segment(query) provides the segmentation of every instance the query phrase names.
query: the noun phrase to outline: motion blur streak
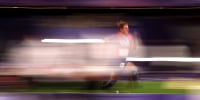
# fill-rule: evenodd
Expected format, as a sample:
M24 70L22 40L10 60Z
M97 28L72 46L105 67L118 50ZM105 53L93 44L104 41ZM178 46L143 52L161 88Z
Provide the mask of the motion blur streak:
M104 43L104 40L100 39L45 39L41 40L41 42L45 42L56 43Z
M130 57L126 58L126 61L164 61L179 62L200 62L200 58L195 58L181 57L159 57L145 58L139 58Z

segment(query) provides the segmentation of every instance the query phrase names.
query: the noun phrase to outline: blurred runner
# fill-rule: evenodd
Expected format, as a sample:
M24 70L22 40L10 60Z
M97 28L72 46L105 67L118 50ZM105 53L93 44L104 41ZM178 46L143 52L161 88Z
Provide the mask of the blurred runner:
M128 23L124 21L119 21L117 25L119 30L116 34L110 37L104 39L108 43L114 43L118 45L118 49L116 54L117 54L118 59L117 61L115 60L119 69L119 71L114 71L111 73L110 80L104 83L102 87L104 89L110 88L116 83L119 78L120 74L126 73L124 74L129 75L129 80L133 80L135 84L136 82L137 84L138 77L137 73L138 69L134 63L130 62L126 62L126 57L134 55L133 54L134 50L136 50L140 43L141 43L139 38L138 37L138 33L135 32L133 36L130 32L129 34L129 27ZM114 69L116 69L115 67Z

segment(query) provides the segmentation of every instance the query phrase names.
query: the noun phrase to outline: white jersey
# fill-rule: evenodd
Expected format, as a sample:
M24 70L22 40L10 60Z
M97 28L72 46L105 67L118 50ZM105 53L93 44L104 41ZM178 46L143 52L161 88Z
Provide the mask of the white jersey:
M128 36L118 34L113 36L108 40L111 40L109 41L118 45L117 56L120 58L124 58L128 57L133 43L133 40L131 35L126 35Z

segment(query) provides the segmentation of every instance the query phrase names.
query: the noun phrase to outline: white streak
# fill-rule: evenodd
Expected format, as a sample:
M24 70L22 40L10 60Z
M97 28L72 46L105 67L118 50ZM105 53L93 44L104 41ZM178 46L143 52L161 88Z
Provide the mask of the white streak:
M127 56L126 61L161 61L176 62L200 62L200 58L196 58L182 57L158 57L144 58L140 58L128 57Z
M41 42L45 42L54 43L104 43L104 40L102 39L45 39L41 40Z

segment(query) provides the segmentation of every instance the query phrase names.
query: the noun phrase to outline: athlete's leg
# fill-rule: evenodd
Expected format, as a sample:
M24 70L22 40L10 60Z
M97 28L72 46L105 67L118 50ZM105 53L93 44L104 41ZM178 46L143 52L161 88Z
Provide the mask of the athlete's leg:
M120 76L116 73L112 72L110 78L110 80L104 83L102 87L102 89L107 89L112 87L117 81L119 77Z

